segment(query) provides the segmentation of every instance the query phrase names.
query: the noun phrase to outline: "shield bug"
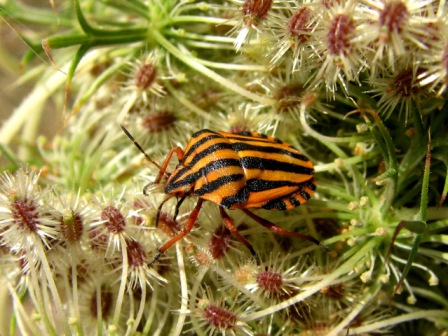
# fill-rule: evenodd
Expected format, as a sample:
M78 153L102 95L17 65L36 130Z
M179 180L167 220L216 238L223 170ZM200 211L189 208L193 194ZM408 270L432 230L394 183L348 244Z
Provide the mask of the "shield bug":
M285 230L279 226L254 214L248 209L289 210L307 202L314 192L316 187L313 165L310 160L290 145L278 139L254 132L230 133L220 131L216 132L204 129L193 134L185 149L178 147L172 148L161 165L152 160L124 126L121 126L124 132L149 161L159 168L159 172L153 184L159 184L163 176L167 176L165 188L166 197L158 207L156 218L157 225L162 207L170 198L177 197L174 220L178 214L180 206L187 196L198 196L198 202L190 214L182 231L160 247L150 265L157 261L166 250L190 232L194 225L204 201L209 201L217 204L224 224L250 251L255 256L256 254L250 243L238 232L233 221L224 209L240 209L253 220L275 233L307 240L319 245L319 241L311 236ZM180 162L172 173L166 171L174 153Z

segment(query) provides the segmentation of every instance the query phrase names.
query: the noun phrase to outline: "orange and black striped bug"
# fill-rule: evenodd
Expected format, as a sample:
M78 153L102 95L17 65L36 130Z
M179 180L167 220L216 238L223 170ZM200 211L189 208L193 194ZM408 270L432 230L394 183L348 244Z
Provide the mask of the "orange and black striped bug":
M290 145L280 140L259 133L247 132L238 133L216 132L204 129L193 134L185 149L173 146L161 166L152 160L124 126L121 126L125 133L148 160L159 168L159 172L153 184L159 184L163 176L167 176L165 192L168 196L159 205L156 218L157 225L162 207L168 200L175 196L178 200L175 210L174 219L176 219L180 206L187 196L198 196L197 204L190 214L182 231L162 246L149 265L157 261L166 250L192 230L204 201L210 201L219 205L219 209L224 225L249 249L254 257L256 254L250 243L238 232L233 221L224 209L240 209L253 220L275 233L307 240L319 245L319 241L311 236L285 230L279 226L253 213L247 209L289 210L307 202L316 189L313 164L310 160ZM171 174L166 171L175 152L180 162ZM148 186L144 190L145 195Z

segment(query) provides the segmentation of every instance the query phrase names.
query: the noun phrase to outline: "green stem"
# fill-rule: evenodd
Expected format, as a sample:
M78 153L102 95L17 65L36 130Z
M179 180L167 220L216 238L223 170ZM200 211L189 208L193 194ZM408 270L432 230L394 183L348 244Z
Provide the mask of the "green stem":
M443 321L440 319L448 319L448 312L441 310L422 310L386 319L385 319L375 323L370 323L364 326L356 327L350 329L350 335L369 334L367 333L375 332L379 330L389 328L395 325L400 324L414 320L419 320L426 319L430 321L441 323ZM447 326L446 320L442 325Z
M211 70L203 65L199 63L193 58L183 52L170 42L158 31L154 30L153 32L153 36L158 43L164 47L167 51L193 69L199 72L228 89L240 95L267 106L271 106L275 104L275 100L265 97L263 97L254 93L244 89L238 85L224 77Z
M0 5L0 15L5 21L9 21L9 17L15 22L22 23L26 25L32 24L45 26L47 28L52 25L55 25L67 27L73 27L73 20L68 17L61 17L57 12L40 9L30 6L23 5L20 1L6 1L6 5Z

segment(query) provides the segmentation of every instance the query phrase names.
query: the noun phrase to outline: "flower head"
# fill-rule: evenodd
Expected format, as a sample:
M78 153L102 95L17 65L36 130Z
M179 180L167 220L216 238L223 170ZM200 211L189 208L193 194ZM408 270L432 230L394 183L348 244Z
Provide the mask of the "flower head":
M380 110L386 117L390 117L392 111L396 111L401 115L404 113L405 120L407 121L413 109L413 105L415 102L419 103L422 99L428 95L428 88L423 85L425 82L422 76L425 73L423 69L403 67L399 69L389 78L385 77L372 79L372 83L374 83L376 88L371 92L376 92L380 97L379 102Z
M241 16L240 21L236 27L232 30L240 29L234 43L236 50L238 51L246 41L251 39L254 32L260 33L259 27L267 17L270 11L274 1L272 0L245 0L243 1L238 1L238 3L241 7Z
M293 266L291 263L291 259L284 258L279 255L273 257L271 253L268 261L256 268L252 267L252 277L247 275L240 279L247 282L245 285L249 290L260 295L261 296L275 301L279 301L297 293L300 287L300 284L307 280L305 276L309 269L306 270L304 274L298 274L305 265L301 260L295 261ZM251 268L246 268L247 270Z
M240 315L244 309L244 304L239 305L240 301L236 298L226 298L223 296L218 299L215 298L213 293L209 287L206 288L199 297L195 298L194 310L192 312L192 317L198 320L198 325L200 328L204 328L206 334L213 335L220 333L222 335L229 335L233 336L238 335L253 335L247 324L240 320Z
M117 271L121 271L124 267L128 273L128 278L126 279L129 290L141 289L147 285L151 288L153 287L153 281L159 283L168 282L152 268L148 267L149 259L146 252L155 248L152 245L148 246L150 241L147 239L140 242L133 238L125 238L126 247L126 251L124 254L127 258L125 261L118 258L113 261L117 264L122 266L117 268Z
M425 49L432 44L431 39L434 37L430 35L427 24L434 20L427 14L435 2L434 0L423 1L398 0L365 0L366 5L360 8L366 15L367 23L369 27L366 37L373 46L375 54L373 61L387 56L388 66L395 67L397 56L402 56L418 48Z
M160 82L160 53L156 51L152 51L140 59L138 59L130 65L131 71L129 81L125 86L125 90L132 90L137 95L141 102L146 103L151 95L161 96L165 94L165 90L163 86Z
M314 42L313 38L319 25L320 16L314 10L311 1L306 1L299 5L295 0L292 6L288 1L286 9L279 11L278 15L272 18L272 26L274 29L274 37L277 42L271 53L272 55L271 64L276 65L282 60L288 61L292 59L292 71L302 71L308 67L312 60L316 61L316 56L313 52L312 48Z
M26 251L34 253L38 252L37 245L49 249L58 232L57 228L58 222L51 212L45 198L48 194L48 190L43 190L38 183L40 173L32 171L27 167L22 167L15 173L4 172L0 177L0 242L12 251L17 253L22 251Z
M322 58L322 63L316 75L314 81L310 84L313 88L320 83L324 82L329 93L333 96L336 90L336 83L338 82L345 86L350 81L358 81L359 73L367 66L364 58L366 47L363 30L364 30L362 23L358 17L356 1L347 1L341 5L335 4L325 11L324 16L321 21L322 27L317 30L316 37L317 41L316 50L318 57Z

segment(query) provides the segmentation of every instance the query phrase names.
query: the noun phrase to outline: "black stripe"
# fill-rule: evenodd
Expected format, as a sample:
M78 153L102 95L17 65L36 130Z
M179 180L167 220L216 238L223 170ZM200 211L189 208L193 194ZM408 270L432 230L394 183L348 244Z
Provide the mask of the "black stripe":
M309 200L311 196L305 191L301 191L300 194L305 200Z
M250 192L247 187L244 187L236 193L230 196L224 197L221 201L221 206L225 207L226 208L231 208L231 206L237 203L239 204L243 203L248 199Z
M192 184L196 181L202 176L205 176L209 173L215 170L225 167L232 166L236 166L240 167L240 161L236 159L222 159L212 161L199 170L188 175L181 179L179 178L187 171L191 170L190 167L185 167L178 171L180 172L174 176L173 175L172 182L166 186L165 190L166 194L175 189L187 186Z
M303 161L309 161L309 159L305 156L304 155L295 153L282 148L270 147L262 146L258 146L239 142L241 143L238 143L232 144L233 149L236 151L252 150L261 152L266 153L270 153L283 154L297 159Z
M214 132L207 130L202 130L198 132L197 132L194 134L193 134L192 138L198 137L200 135L206 132L209 132L213 134L206 136L193 144L188 151L184 155L184 160L189 156L200 146L206 142L212 139L220 138L224 138L222 136Z
M196 174L190 174L183 179L177 182L171 182L165 186L165 192L166 194L170 194L173 190L191 185L196 181L198 177L197 178Z
M231 149L232 150L233 149L231 144L229 143L214 143L205 149L195 155L192 160L189 164L190 167L193 167L198 161L211 154L219 150Z
M242 166L247 169L255 169L277 171L281 171L309 175L313 175L314 170L303 166L279 161L270 159L266 159L255 157L244 157L240 160Z
M240 180L244 178L244 174L231 174L233 175L229 175L223 176L211 182L206 184L197 190L193 193L197 196L202 196L208 193L210 193L218 189L223 185L236 181Z
M235 159L219 159L211 162L204 166L203 171L204 169L205 174L207 174L213 171L224 167L233 166L237 166L241 168L240 161L241 160Z
M301 184L299 183L295 183L292 181L265 180L259 179L250 179L246 181L246 184L250 191L259 191L270 190L286 186L296 186Z
M269 210L275 209L276 210L286 210L286 205L282 199L280 198L276 199L275 199L268 202L264 205L262 207Z
M202 130L195 132L192 136L192 138L195 138L200 136L201 134L206 133L211 133L216 134L216 132L214 132L208 129L202 129Z
M173 175L169 178L173 181L177 181L178 180L180 176L184 175L186 173L191 170L190 167L181 167L183 168L179 169L179 165L178 165L175 171L176 172L178 172L174 175ZM172 173L174 174L174 172Z
M301 204L297 198L293 197L292 196L289 200L291 204L295 207L297 207L301 205Z
M310 182L309 181L306 185L306 188L307 186L310 190L315 191L316 189L316 185L314 183Z

